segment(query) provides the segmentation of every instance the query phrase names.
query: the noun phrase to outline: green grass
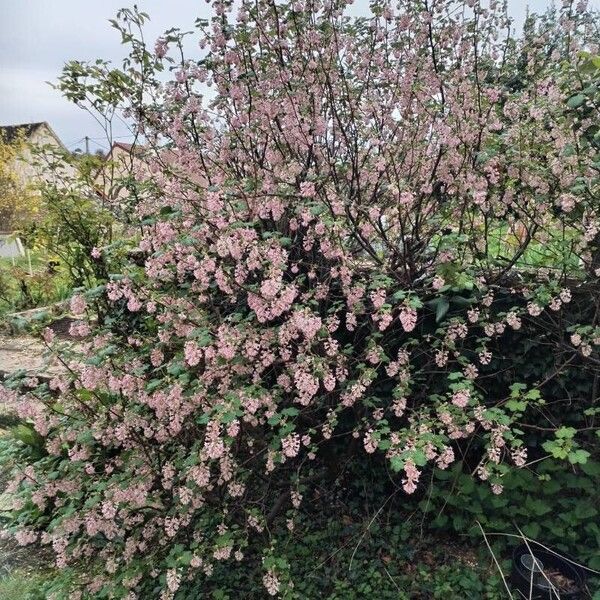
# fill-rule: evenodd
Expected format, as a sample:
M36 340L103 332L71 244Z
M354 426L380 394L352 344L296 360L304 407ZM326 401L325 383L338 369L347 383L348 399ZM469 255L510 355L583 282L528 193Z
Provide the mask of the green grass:
M47 581L45 574L29 571L31 570L18 570L10 574L0 577L0 598L7 600L42 600L43 596L42 587L44 582Z
M569 227L562 228L559 222L555 227L546 229L543 233L539 232L529 243L526 249L515 263L516 268L540 268L561 269L566 268L575 273L581 270L582 266L581 260L573 251L578 235L574 229ZM508 260L512 259L519 249L522 239L518 239L505 223L492 229L488 235L488 246L487 259L498 260L501 256ZM523 237L525 232L521 232ZM544 241L540 241L540 236Z
M7 313L39 307L59 301L68 297L70 292L67 276L59 265L54 273L49 273L48 258L44 253L31 252L31 271L28 257L21 257L14 259L0 258L0 316Z

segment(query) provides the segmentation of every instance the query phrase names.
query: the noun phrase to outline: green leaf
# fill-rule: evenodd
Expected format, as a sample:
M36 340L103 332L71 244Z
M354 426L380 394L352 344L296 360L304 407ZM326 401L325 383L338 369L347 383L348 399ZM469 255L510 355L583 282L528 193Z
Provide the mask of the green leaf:
M600 476L600 463L595 461L588 461L582 465L581 470L587 475L594 477Z
M542 444L543 449L550 453L554 458L561 459L567 458L569 453L565 447L561 444L554 440L550 440Z
M220 422L224 424L228 424L234 421L237 417L235 413L231 412L225 412L221 417Z
M521 392L525 390L527 386L525 384L519 383L514 383L510 386L511 394L511 398L518 398L521 394Z
M560 427L556 432L556 437L560 439L572 439L578 431L575 428L571 427Z
M590 519L598 514L597 509L593 506L587 501L577 503L574 512L577 518L581 520Z
M450 304L447 298L443 297L444 298L440 298L436 308L436 323L440 322L448 312Z
M293 416L298 416L300 411L297 408L293 407L289 407L281 411L283 415L294 417Z
M271 425L276 425L280 422L282 417L281 414L277 413L276 413L268 419L268 424Z
M540 525L536 522L530 522L523 526L523 532L531 538L535 538L539 536L541 529Z
M527 402L524 400L518 400L512 399L507 401L505 405L507 409L513 412L519 412L524 411L527 407Z
M473 299L458 295L455 295L450 298L451 303L463 307L469 306L473 303Z
M427 459L425 453L421 450L416 450L412 452L412 457L415 464L417 466L424 467L427 463Z
M552 510L551 506L546 502L542 500L538 499L534 499L529 495L528 495L525 502L525 506L528 512L536 516L541 516L548 513Z
M595 570L600 570L600 556L595 556L588 563L589 567ZM600 590L598 590L594 595L592 600L600 600Z
M465 474L461 479L458 486L459 489L462 494L469 495L475 490L475 483L471 476Z
M537 400L541 398L540 390L536 389L531 389L525 394L525 398L532 400Z
M584 95L582 94L578 94L573 96L567 101L567 105L571 108L577 108L582 105L585 101L586 99Z
M212 342L212 337L209 332L205 329L197 328L191 332L189 337L195 340L199 347L204 347L210 345Z
M571 464L585 464L590 455L590 453L582 449L578 449L568 454L568 459Z
M393 471L395 472L399 472L404 466L404 460L402 459L398 456L393 456L390 460L391 466Z

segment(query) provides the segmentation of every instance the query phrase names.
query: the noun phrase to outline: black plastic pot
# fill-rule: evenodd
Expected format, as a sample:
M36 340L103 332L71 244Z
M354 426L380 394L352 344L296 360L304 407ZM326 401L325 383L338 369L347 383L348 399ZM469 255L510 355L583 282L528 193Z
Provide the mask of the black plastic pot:
M513 586L517 589L529 600L531 580L533 580L531 600L583 600L587 597L585 593L585 571L574 563L571 558L563 554L556 554L545 549L535 542L529 542L529 548L525 543L514 549L513 555L511 579ZM547 569L559 573L573 582L578 590L566 591L559 588L554 589L549 585L544 573Z

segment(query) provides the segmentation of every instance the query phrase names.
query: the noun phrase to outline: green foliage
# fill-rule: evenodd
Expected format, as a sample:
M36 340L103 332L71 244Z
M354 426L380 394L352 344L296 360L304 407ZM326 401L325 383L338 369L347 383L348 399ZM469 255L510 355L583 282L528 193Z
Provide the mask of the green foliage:
M113 217L102 205L97 197L89 197L77 190L47 186L44 190L44 216L28 233L28 238L31 244L59 260L73 287L90 287L108 278L107 266L102 254L96 259L92 254L95 248L100 249L112 242L113 232Z
M561 427L555 433L555 439L544 442L542 446L544 450L550 453L553 458L562 459L568 459L571 464L585 464L590 455L587 451L577 447L577 445L573 438L578 431L572 427Z
M0 131L0 230L5 231L12 231L29 224L35 219L39 209L39 197L23 182L18 173L19 161L23 153L27 151L27 146L24 136L24 130L20 129L13 140L5 140Z
M29 269L29 261L27 257L21 257L15 260L14 266L11 259L0 259L0 315L9 312L20 311L47 305L68 298L71 289L68 276L62 267L52 262L42 249L31 253L31 273Z
M44 600L48 597L44 590L50 578L47 574L19 570L0 578L0 598L7 600Z
M406 513L393 511L385 519L377 520L366 519L354 521L352 516L328 514L319 519L314 513L302 526L302 533L279 533L286 541L277 546L262 566L275 565L279 573L286 570L294 584L281 596L289 600L323 599L336 600L409 600L447 598L466 598L496 600L504 599L504 588L485 550L479 553L470 546L429 537L421 538L417 530L418 522L406 522ZM257 599L265 597L264 587L255 585L244 570L227 570L223 568L214 574L219 586L211 589L208 597L220 600L233 600L238 598Z
M243 562L243 568L233 569L217 562L211 581L200 580L175 597L175 600L187 600L193 597L221 600L262 600L266 596L261 580L262 568L275 567L282 581L294 582L281 597L290 600L326 599L331 600L421 600L455 598L499 600L505 597L503 585L486 549L481 544L479 548L454 536L423 534L415 512L405 501L385 504L381 478L357 463L352 478L356 477L353 492L346 498L336 498L339 488L323 496L316 494L299 513L287 512L297 526L289 531L283 523L272 530L273 545L263 563ZM22 572L18 571L0 581L0 598L19 600L40 600L54 593L57 600L68 600L66 591L75 577L82 574L82 564L49 573L43 570L32 572L25 586ZM40 459L35 441L24 435L18 441L8 436L0 437L0 468L7 473L26 457ZM181 546L174 546L168 563L173 567L189 564L192 554ZM41 459L52 480L66 467L60 459L47 456ZM38 512L40 520L48 519L28 501L26 513ZM67 515L72 509L67 501L62 511ZM101 590L93 598L109 598ZM89 496L87 503L91 505L99 499ZM248 553L258 548L248 547Z
M467 535L472 539L481 539L479 522L487 534L500 534L519 535L519 529L527 536L550 546L555 550L570 553L593 569L600 570L600 523L598 507L600 503L600 462L589 460L583 464L570 466L548 460L536 465L535 471L526 469L506 473L502 481L504 488L502 494L494 495L486 483L478 483L458 464L450 471L435 471L430 489L420 505L433 529ZM493 536L497 547L502 548L516 541L513 537Z

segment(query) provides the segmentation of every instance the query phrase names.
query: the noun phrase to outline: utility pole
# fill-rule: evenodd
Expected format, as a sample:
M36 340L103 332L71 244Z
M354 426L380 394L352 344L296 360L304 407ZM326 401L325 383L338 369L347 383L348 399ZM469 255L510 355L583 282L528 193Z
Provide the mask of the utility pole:
M86 155L89 155L89 138L86 134L85 139L85 149Z

